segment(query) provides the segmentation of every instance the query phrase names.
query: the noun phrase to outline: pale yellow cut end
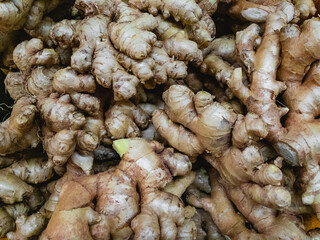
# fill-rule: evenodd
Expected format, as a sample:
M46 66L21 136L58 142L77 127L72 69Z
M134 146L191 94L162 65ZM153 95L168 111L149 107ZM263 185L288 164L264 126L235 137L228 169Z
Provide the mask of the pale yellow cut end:
M112 145L114 149L120 156L121 157L128 151L129 145L129 141L132 141L129 139L120 139L115 141L114 141Z

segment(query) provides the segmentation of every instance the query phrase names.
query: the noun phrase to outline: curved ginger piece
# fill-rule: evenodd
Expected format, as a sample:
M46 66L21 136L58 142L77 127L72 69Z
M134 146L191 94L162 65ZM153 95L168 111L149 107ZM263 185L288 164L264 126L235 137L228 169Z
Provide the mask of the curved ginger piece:
M34 122L34 118L37 110L35 106L35 99L31 97L22 97L14 104L10 118L0 124L0 143L1 141L0 150L0 155L10 154L30 147L34 147L38 146L39 138L37 135L37 127Z
M210 174L211 186L211 197L194 196L193 201L189 204L194 204L201 208L209 212L213 220L223 235L225 235L232 239L293 239L304 240L309 239L302 227L302 223L295 216L284 213L277 214L277 210L257 204L244 194L241 189L237 187L233 187L221 179L216 172L211 170ZM248 229L241 214L254 226L254 229ZM240 213L240 214L237 214L233 207L232 203L236 206Z
M242 80L242 73L241 68L235 69L230 79L227 79L226 83L235 96L239 98L241 102L245 104L249 112L257 114L268 126L268 132L267 140L274 141L282 135L284 131L280 122L280 118L287 113L288 109L277 107L275 100L276 96L285 89L285 84L276 80L277 69L280 62L280 31L287 23L289 16L280 11L268 15L264 34L260 45L256 51L254 51L255 39L258 38L259 27L253 23L246 29L237 33L237 48L242 59L247 59L245 63L251 76L251 84L250 88L246 87ZM204 61L201 67L203 72L215 73L217 69L221 69L216 66L216 55L209 54Z
M238 114L238 119L234 126L232 134L232 146L228 149L219 157L211 155L206 156L206 160L217 169L223 179L229 184L233 186L239 186L244 193L254 201L260 204L277 209L281 209L289 207L291 203L291 195L284 187L280 186L283 175L281 171L276 165L264 163L268 160L268 154L265 153L266 149L264 145L257 144L258 141L266 137L268 133L267 126L261 118L254 114L249 113L244 117Z
M6 77L4 81L6 89L8 92L11 98L12 98L15 100L17 100L22 97L30 95L26 89L26 81L25 77L20 73L22 72L9 72Z
M235 18L239 19L243 21L258 22L266 22L268 15L277 11L280 9L283 10L286 15L291 16L288 20L289 23L292 19L294 14L294 9L292 5L286 1L280 0L272 0L262 1L258 0L252 1L243 0L239 0L234 3L228 10L228 14Z
M2 170L1 169L0 180L1 187L0 190L0 197L1 201L7 204L12 204L16 202L20 202L23 201L24 197L28 197L29 196L33 193L34 189L31 185L29 185L22 180L16 176L6 171Z
M129 101L124 102L116 102L105 114L105 125L109 136L113 139L118 139L128 137L130 138L139 137L141 134L139 127L142 129L146 128L149 122L149 118L147 114L139 107L135 106L134 104Z
M117 60L117 52L113 47L109 39L105 39L97 44L96 50L94 54L94 59L92 67L93 69L93 73L95 76L98 83L102 86L106 88L113 87L114 97L115 100L125 100L130 98L135 95L137 91L136 88L139 83L139 79L136 77L126 72L124 68L121 66Z
M27 217L27 216L23 215L21 216L16 219L16 231L14 232L9 232L7 235L8 240L25 239L31 238L31 237L39 235L45 226L45 220L44 216L40 213L35 213Z
M242 150L232 147L225 151L221 157L215 158L212 156L206 156L206 160L217 169L223 179L231 186L237 186L252 200L260 204L277 209L282 209L290 206L291 202L291 195L284 187L280 186L283 174L279 168L272 164L266 164L261 152L259 148L253 145Z
M13 53L13 59L15 64L19 68L23 75L28 75L31 71L32 66L36 65L40 65L51 66L59 64L60 60L58 54L52 49L44 48L43 41L37 38L32 38L31 40L27 40L20 43L15 49Z
M146 80L154 79L152 80L159 84L168 82L168 78L177 79L185 78L187 74L187 67L185 63L181 61L174 60L174 57L170 58L163 47L162 42L158 41L152 49L149 57L142 60L135 60L130 58L124 54L120 53L117 58L120 63L128 70L133 72L144 84Z
M0 226L1 228L0 233L0 237L4 237L5 236L7 232L13 231L15 228L15 219L20 216L23 215L27 215L30 210L29 206L24 203L15 203L17 204L10 205L6 205L0 208Z
M157 83L163 83L167 82L168 78L173 79L182 79L186 77L187 75L187 68L186 64L182 61L178 61L173 59L174 58L170 58L162 46L160 49L160 47L154 46L150 54L150 57L154 59L155 63L154 76L154 81Z
M52 85L55 91L56 90L59 94L86 92L90 93L94 93L96 89L96 83L94 77L91 75L87 75L77 74L77 72L70 67L66 67L68 68L61 69L56 72L53 79Z
M157 130L173 147L190 156L197 156L205 151L218 156L229 147L229 143L231 136L231 130L236 120L236 115L232 110L225 107L219 103L213 101L212 96L208 92L202 91L198 92L196 95L187 87L180 85L172 85L167 91L163 93L163 99L165 103L165 111L159 110L154 111L152 121Z
M187 25L185 28L185 32L186 30L189 39L196 42L200 48L204 48L209 46L209 45L212 41L214 37L216 32L216 28L214 23L211 17L207 14L201 17L200 21L193 25Z
M15 163L14 163L8 167L3 169L3 170L15 175L21 179L22 180L30 184L36 184L45 182L49 180L53 177L53 163L49 161L44 161L43 157L39 157L35 158L23 159Z
M33 69L30 76L28 78L27 87L28 91L39 99L47 97L53 92L53 89L52 82L53 84L54 74L62 67L58 66L49 67L40 66L38 67Z
M71 99L69 95L64 95L59 98L55 92L47 98L42 99L38 101L39 111L40 109L41 116L44 120L49 128L54 131L58 132L64 129L79 130L85 123L85 116L77 110L75 106L70 103Z
M66 129L62 130L55 134L48 129L47 127L43 127L42 131L43 131L44 138L43 142L44 148L47 153L49 161L51 161L56 165L64 165L72 154L74 153L76 147L75 132L75 131Z
M55 76L54 82L54 86L58 92L80 92L78 91L94 92L96 87L94 79L92 75L78 75L75 70L82 73L88 71L92 67L92 72L95 77L98 84L106 88L113 88L115 100L121 100L128 99L136 94L136 87L139 83L139 79L132 75L128 74L122 66L117 62L117 52L112 45L109 39L107 28L110 18L102 15L98 15L82 20L64 20L58 23L52 28L51 33L52 37L59 43L61 47L73 47L77 45L78 40L80 43L79 48L73 54L71 58L71 65L72 69L68 68L60 70ZM70 81L66 85L66 79Z
M186 32L179 26L164 19L160 16L157 17L158 24L157 33L159 37L163 40L163 45L165 50L169 56L173 56L181 61L188 61L194 62L197 66L202 62L203 58L201 50L198 47L197 43L188 39ZM210 35L209 33L204 35ZM192 31L192 29L189 30ZM201 39L203 38L198 38Z
M80 178L70 181L63 186L59 201L46 230L41 235L40 239L59 239L71 236L78 239L108 239L111 234L113 238L130 238L132 231L130 227L130 220L132 228L135 232L135 239L152 237L158 238L171 239L175 239L177 232L177 226L182 225L184 221L184 209L181 200L177 197L161 190L173 179L170 172L174 172L178 175L185 175L191 168L191 163L187 157L178 153L173 153L173 150L166 149L160 144L154 141L147 141L143 139L123 139L114 142L114 147L123 159L116 168L99 174ZM138 187L141 195L140 203L142 212L137 216L138 212L139 196L135 188ZM95 212L90 206L96 197ZM80 194L82 198L78 199Z
M52 39L50 37L50 31L52 27L53 27L55 23L52 18L48 17L46 17L40 20L42 21L35 26L37 27L31 27L33 28L29 30L25 28L24 30L32 37L41 39L43 41L50 47L52 47L53 43Z
M129 6L126 3L122 2L117 5L115 12L115 22L111 22L108 27L109 33L110 38L116 49L118 49L130 57L134 59L142 59L146 58L152 49L153 44L156 42L156 35L152 32L158 25L156 20L153 16L146 13L142 13L138 10Z
M287 89L283 96L284 101L290 110L285 123L285 132L274 145L276 149L289 163L303 167L300 174L303 185L303 191L302 200L304 204L311 205L320 220L320 207L318 199L320 195L319 180L320 171L319 166L319 119L317 119L320 113L319 91L320 87L320 61L316 62L310 67L313 62L320 58L320 49L317 43L320 39L320 31L313 29L319 29L320 25L319 19L314 18L305 21L300 30L296 25L291 25L284 29L281 36L282 50L282 63L279 70L279 79L286 83ZM297 49L292 46L293 43L297 44L301 43L301 48Z

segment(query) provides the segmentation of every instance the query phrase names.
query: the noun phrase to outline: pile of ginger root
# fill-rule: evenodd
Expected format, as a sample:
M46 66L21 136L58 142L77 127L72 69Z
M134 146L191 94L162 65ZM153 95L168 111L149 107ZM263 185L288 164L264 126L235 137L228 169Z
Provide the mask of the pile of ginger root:
M305 226L305 219L311 216L320 220L320 48L320 19L317 14L319 2L304 0L170 0L6 0L0 2L0 69L5 73L2 82L6 92L14 101L10 115L0 123L0 238L15 240L37 239L44 240L166 239L305 240L320 239L320 230Z

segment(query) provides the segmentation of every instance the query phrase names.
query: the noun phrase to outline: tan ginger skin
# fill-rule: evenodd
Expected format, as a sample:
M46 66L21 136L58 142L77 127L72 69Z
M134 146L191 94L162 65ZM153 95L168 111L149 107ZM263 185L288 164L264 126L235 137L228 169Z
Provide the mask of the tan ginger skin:
M179 198L169 193L162 191L166 184L172 181L172 175L184 175L190 171L191 165L187 156L177 153L169 149L164 149L162 145L154 141L149 142L143 139L122 139L114 142L114 147L123 158L117 167L103 173L73 180L64 185L57 206L46 229L39 239L59 239L65 236L81 239L102 239L109 238L110 234L114 237L129 237L134 233L134 239L145 238L157 238L161 237L167 239L175 239L178 227L184 223L184 206ZM94 197L98 200L94 210L90 207ZM142 211L138 214L139 210L138 205L140 200ZM141 200L136 190L136 184L139 188ZM161 178L155 177L155 174L161 174ZM131 220L132 231L129 226ZM185 184L181 184L185 190ZM73 194L70 195L70 188ZM168 216L168 212L173 213Z
M233 187L221 179L217 173L212 169L210 173L211 189L211 197L196 194L189 198L188 202L209 212L212 218L222 234L234 239L298 239L305 240L309 238L304 231L301 224L295 216L285 213L280 213L278 216L276 210L256 203L245 195L239 187ZM249 229L246 227L244 217L253 224L255 230ZM232 202L240 212L239 215L234 209Z
M320 20L313 16L316 10L312 0L295 0L291 3L284 0L231 0L115 0L76 0L66 20L58 6L70 7L65 0L12 0L0 2L0 48L4 65L17 69L7 75L5 82L7 91L15 101L10 118L0 123L0 201L0 237L6 235L9 240L26 239L187 239L311 239L304 231L300 216L314 212L320 218L319 158L318 119L320 63ZM122 158L106 156L111 143ZM204 169L197 170L203 162L210 170L210 181ZM231 23L226 33L221 34L221 25ZM43 151L44 156L27 156L33 151ZM45 16L56 9L60 16ZM16 46L17 36L31 36L19 39L21 43Z

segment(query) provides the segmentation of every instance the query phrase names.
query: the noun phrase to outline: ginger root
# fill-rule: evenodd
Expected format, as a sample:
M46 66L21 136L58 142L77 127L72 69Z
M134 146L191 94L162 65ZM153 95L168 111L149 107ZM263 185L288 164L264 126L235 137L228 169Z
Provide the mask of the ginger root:
M156 40L156 35L150 31L154 30L157 26L157 21L153 16L146 13L142 13L138 10L134 8L130 7L125 3L121 2L116 6L115 15L115 22L111 22L108 27L110 34L110 38L116 49L118 49L123 52L130 57L134 59L145 59L152 49L152 47Z
M0 124L0 139L1 143L0 148L0 154L3 155L13 153L25 149L29 147L36 147L39 142L39 138L37 135L37 124L33 122L37 109L34 104L35 104L35 99L31 97L20 97L14 105L12 111L10 118Z
M191 164L187 156L166 149L160 144L154 141L147 141L143 139L122 139L114 142L113 146L122 158L118 166L100 174L74 179L63 186L58 203L46 229L39 239L59 239L69 236L79 239L104 239L110 236L128 238L135 232L135 239L153 237L157 238L161 237L167 239L175 239L177 232L177 226L181 226L184 221L184 208L180 199L172 194L162 191L166 184L172 181L172 175L183 175L190 171ZM92 200L96 198L97 202L93 210ZM136 185L139 189L141 200L136 190ZM141 201L141 210L140 215L138 205ZM131 220L132 231L129 226ZM78 198L79 194L83 197ZM172 214L164 214L169 212Z
M193 193L193 197L189 197L189 204L194 205L209 212L213 220L221 232L223 234L232 239L250 239L279 239L284 238L301 239L309 239L302 227L302 223L295 216L285 213L281 213L278 215L276 210L258 204L253 201L244 194L241 189L237 187L233 187L221 179L217 173L213 170L210 171L211 193L211 197L205 196L198 193ZM253 225L254 229L249 229L246 224L246 219ZM237 214L232 204L232 202L241 213Z
M168 90L163 93L163 99L165 103L165 110L158 110L154 111L152 119L154 125L161 135L174 147L180 151L190 156L197 156L205 151L218 156L228 148L231 137L231 130L236 120L236 114L230 109L217 102L214 102L212 96L208 92L202 91L195 94L187 87L180 85L172 85Z
M105 114L105 126L109 136L113 139L119 139L127 137L132 138L141 136L140 128L142 129L146 128L149 122L149 117L141 108L136 106L129 101L125 102L117 102L112 106L110 108Z
M201 9L194 0L184 0L180 2L176 2L171 0L154 0L156 1L149 0L145 1L139 0L129 0L129 3L134 6L143 11L149 11L151 14L156 15L158 14L158 10L161 10L164 18L169 18L171 15L178 22L180 21L185 24L192 25L198 22L201 17L202 13Z

